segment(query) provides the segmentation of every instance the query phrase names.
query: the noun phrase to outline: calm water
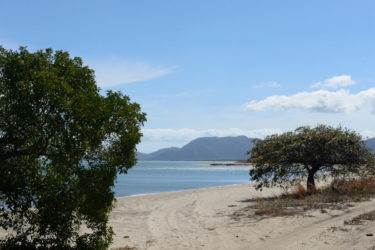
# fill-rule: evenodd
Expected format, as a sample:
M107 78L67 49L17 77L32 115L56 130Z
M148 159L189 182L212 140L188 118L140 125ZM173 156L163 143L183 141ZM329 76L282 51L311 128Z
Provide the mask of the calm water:
M192 189L227 185L249 183L249 177L248 172L250 166L207 166L210 162L175 161L140 161L137 165L130 169L126 175L119 175L115 189L115 193L117 197L123 196L144 194L168 192Z

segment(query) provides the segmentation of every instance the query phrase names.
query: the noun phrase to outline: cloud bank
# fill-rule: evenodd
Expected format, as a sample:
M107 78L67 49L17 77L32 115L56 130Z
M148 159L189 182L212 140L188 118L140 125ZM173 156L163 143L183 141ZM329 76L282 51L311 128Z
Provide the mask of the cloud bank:
M354 94L353 94L346 90L340 89L342 90L332 91L322 90L310 92L303 92L288 96L278 96L280 95L271 96L259 101L252 101L244 106L246 109L259 111L268 110L299 110L330 113L350 113L356 111L362 107L368 105L372 105L372 112L375 113L375 88L371 88Z
M336 89L344 87L349 87L347 86L355 85L356 83L352 78L350 75L342 75L338 76L335 76L325 80L322 82L317 82L311 85L312 88L321 88Z

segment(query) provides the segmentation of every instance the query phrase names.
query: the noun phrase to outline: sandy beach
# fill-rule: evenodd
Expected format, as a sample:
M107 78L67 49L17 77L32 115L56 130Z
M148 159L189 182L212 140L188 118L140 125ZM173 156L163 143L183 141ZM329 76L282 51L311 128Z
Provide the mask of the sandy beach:
M344 221L350 220L358 215L375 210L375 200L359 203L355 203L347 209L320 211L313 210L301 215L268 218L246 217L236 218L233 214L240 209L251 205L251 199L273 195L280 193L280 189L266 189L261 192L256 191L251 184L237 185L149 195L118 198L116 205L110 217L110 223L116 234L111 248L116 248L128 246L138 249L291 249L372 249L375 244L375 236L370 235L375 232L375 221L366 221L360 225L344 225Z

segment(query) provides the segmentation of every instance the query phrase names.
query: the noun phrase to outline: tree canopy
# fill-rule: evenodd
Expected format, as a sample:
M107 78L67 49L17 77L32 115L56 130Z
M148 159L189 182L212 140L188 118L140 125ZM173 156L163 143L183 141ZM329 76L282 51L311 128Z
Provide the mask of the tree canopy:
M140 142L141 135L140 128L146 120L145 115L138 104L130 101L129 97L117 92L108 91L105 95L101 95L95 81L94 71L84 65L80 57L71 58L67 52L48 49L30 52L24 46L15 51L0 48L0 227L11 230L11 234L0 241L4 248L17 249L106 249L111 242L113 233L107 222L114 200L113 187L118 173L124 173L136 163L136 144ZM82 233L82 225L87 228L87 233Z
M250 161L253 166L249 173L253 181L259 182L258 188L265 186L281 185L284 183L290 183L301 177L307 178L307 189L309 193L315 189L315 177L317 173L325 173L322 177L327 177L326 173L332 176L342 176L350 174L362 174L369 173L371 169L370 164L374 158L373 154L365 145L360 135L353 131L340 127L335 128L330 126L320 125L314 128L306 126L298 128L294 131L281 134L268 136L263 140L256 140L255 145L250 152Z

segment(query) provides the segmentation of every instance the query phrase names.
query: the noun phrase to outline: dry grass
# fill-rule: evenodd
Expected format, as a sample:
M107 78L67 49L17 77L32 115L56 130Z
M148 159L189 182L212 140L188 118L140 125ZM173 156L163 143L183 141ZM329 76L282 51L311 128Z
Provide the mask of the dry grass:
M235 212L233 216L237 217L246 215L251 216L255 215L263 217L274 216L285 216L301 214L308 210L315 209L319 209L323 213L327 212L326 209L337 209L341 210L351 206L350 202L357 202L367 200L375 196L375 177L370 178L334 181L329 185L321 188L309 195L303 185L297 185L294 190L290 192L286 192L279 196L268 198L261 198L257 197L253 200L254 204L244 209Z
M114 248L110 250L133 250L137 249L133 247L129 247L125 246L127 247Z

